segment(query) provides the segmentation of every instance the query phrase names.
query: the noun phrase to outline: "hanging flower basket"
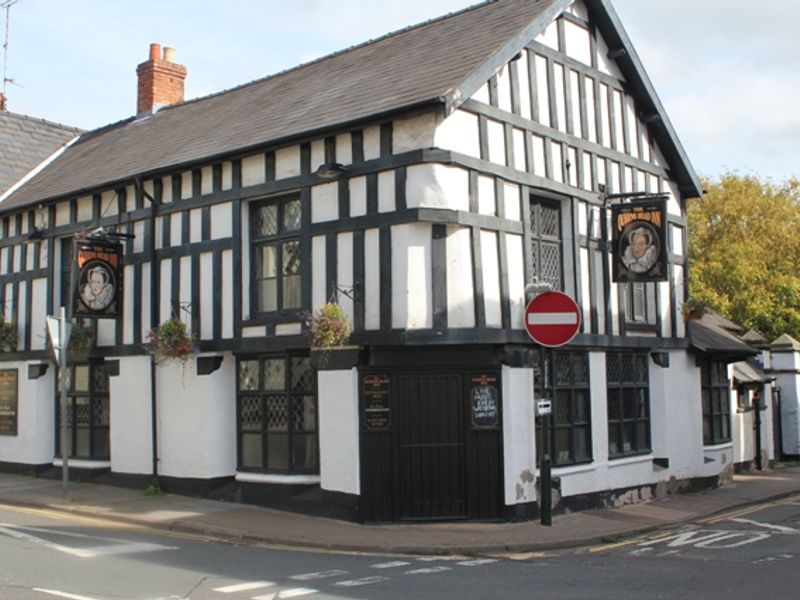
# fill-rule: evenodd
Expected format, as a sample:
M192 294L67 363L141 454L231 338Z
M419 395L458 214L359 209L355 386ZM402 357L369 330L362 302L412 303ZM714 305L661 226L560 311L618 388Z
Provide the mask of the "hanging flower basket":
M171 318L160 325L150 330L146 336L147 342L146 349L154 358L155 362L159 364L173 360L177 360L185 363L190 358L197 353L194 339L183 322L175 318Z
M684 321L688 321L692 319L700 319L705 314L706 304L701 300L694 298L688 298L681 306L681 310Z
M307 322L308 334L310 342L312 363L316 368L329 370L350 368L357 364L360 351L360 347L347 345L352 331L350 323L344 311L340 305L334 302L329 302L323 306L315 313L308 315Z
M0 352L12 352L16 351L18 338L16 322L10 321L6 321L4 316L0 316Z

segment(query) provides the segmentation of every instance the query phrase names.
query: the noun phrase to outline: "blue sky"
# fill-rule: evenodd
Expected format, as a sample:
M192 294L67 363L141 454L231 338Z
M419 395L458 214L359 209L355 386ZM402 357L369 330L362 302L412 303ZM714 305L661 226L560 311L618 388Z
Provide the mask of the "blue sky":
M16 83L7 85L8 110L90 129L126 118L135 112L136 65L146 60L150 42L176 48L176 62L187 66L186 99L220 91L279 71L394 30L474 4L471 0L92 0L20 0L11 8L8 74ZM713 177L730 170L772 178L776 183L800 174L800 85L795 61L800 54L800 38L793 29L800 20L800 3L795 0L612 0L699 175ZM0 23L5 26L5 11L1 12Z

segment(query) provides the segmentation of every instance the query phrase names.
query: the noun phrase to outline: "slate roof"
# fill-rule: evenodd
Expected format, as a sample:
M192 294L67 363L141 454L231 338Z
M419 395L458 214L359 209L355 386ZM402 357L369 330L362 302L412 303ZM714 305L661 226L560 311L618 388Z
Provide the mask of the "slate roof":
M699 353L707 355L712 359L724 362L732 362L742 360L759 353L758 352L722 327L706 320L705 316L700 319L690 319L687 323L687 335L690 347Z
M757 364L752 364L746 361L741 361L733 364L733 376L735 381L742 384L750 384L767 383L774 380L775 378L766 374Z
M0 196L38 165L66 143L77 136L82 130L10 112L2 111L0 115Z
M39 202L87 192L163 172L171 168L182 168L272 144L276 145L310 137L422 107L442 106L447 113L455 108L571 4L572 0L494 0L406 29L261 80L211 96L167 107L148 117L123 121L85 135L43 172L0 204L2 213ZM668 126L656 139L681 182L699 193L699 184L691 186L696 179L676 139L671 129L665 115L661 123ZM626 77L632 78L634 88L645 94L653 89L632 49L633 62L626 63ZM607 0L586 0L592 12L604 15L604 27L621 27ZM603 36L629 44L623 31L602 31ZM654 102L656 111L663 110L656 99L646 99L646 109Z

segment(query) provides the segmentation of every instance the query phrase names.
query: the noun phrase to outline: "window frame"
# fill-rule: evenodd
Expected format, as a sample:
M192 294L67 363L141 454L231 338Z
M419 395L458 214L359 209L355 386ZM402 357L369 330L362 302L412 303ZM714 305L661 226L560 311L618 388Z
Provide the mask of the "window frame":
M250 202L248 209L249 213L250 277L251 282L250 294L251 317L295 315L304 309L307 300L304 296L303 284L308 266L304 255L303 226L305 216L303 202L300 193L291 193L268 198L263 198ZM275 269L276 289L275 293L276 309L265 309L262 305L260 290L261 284L266 278L261 276L263 249L267 246L276 246ZM298 301L296 306L287 306L284 285L287 274L283 272L285 247L290 243L296 243L300 264L296 275L298 282ZM277 205L277 233L263 236L257 229L257 213L263 206ZM287 229L285 222L286 206L292 202L297 202L299 209L298 226L294 229Z
M69 369L67 376L68 428L70 439L69 458L94 461L105 461L110 460L111 439L110 434L111 412L110 391L110 378L104 361L91 361L71 363L65 368ZM55 438L56 448L55 455L62 458L61 453L61 391L57 389L55 403ZM78 444L76 430L88 430L89 442L89 454L76 454ZM78 401L83 399L88 399L88 425L78 427L77 405ZM95 404L96 400L105 401L108 407L108 415L107 422L103 424L96 423L96 415ZM88 386L86 390L76 390L76 371L81 368L87 368ZM95 386L95 372L98 368L105 370L106 390L98 390ZM99 453L97 447L97 435L105 432L106 453ZM61 377L57 371L57 377Z
M621 351L621 352L606 352L607 423L608 431L608 457L612 460L648 454L652 452L651 412L649 389L649 365L647 353ZM635 400L638 396L641 401L643 395L644 417L637 411L633 417L625 415L625 398ZM624 362L619 369L621 376L619 381L611 379L610 359ZM612 428L617 428L618 451L612 453ZM636 363L643 367L644 376L637 379L634 375ZM626 425L632 426L633 436L631 440L626 440ZM624 372L625 360L632 360L629 374ZM639 439L639 426L644 423L644 440ZM615 415L612 419L612 403L616 403ZM630 442L630 450L625 450L626 442Z
M531 195L528 204L528 212L530 243L526 253L531 266L530 270L535 282L551 284L554 290L563 291L565 284L564 261L564 250L562 214L562 208L560 200ZM558 250L558 282L553 277L543 278L541 273L542 257L542 244L556 246ZM557 218L557 236L543 234L541 230L541 216L543 207L551 210L555 210Z
M554 467L581 465L593 462L592 429L592 412L589 357L587 352L550 351L542 352L539 368L538 377L534 374L534 390L538 398L550 399L552 403L552 412L548 415L535 417L537 456L541 457L544 451L542 429L543 421L547 420L548 453ZM578 457L576 444L578 430L585 430L585 442L586 456ZM557 362L565 359L569 364L569 381L560 380ZM562 423L557 422L561 400L566 400L569 405L566 413L567 419ZM582 361L585 378L581 381L576 381L576 364L578 360ZM559 432L566 432L566 457L562 458L559 444L563 437L559 436ZM585 402L585 421L578 420L578 405L581 401ZM585 393L582 400L580 396L581 392Z
M703 445L708 446L732 442L730 387L731 383L728 377L727 363L716 361L702 361L701 366L701 407L703 423Z
M236 444L237 470L243 472L288 475L316 475L320 473L319 433L318 373L310 363L310 355L301 353L270 353L237 357L236 366ZM302 399L309 396L313 397L313 405L314 427L312 432L305 428L299 432L292 427L292 401L298 398ZM313 464L310 468L295 467L292 453L296 437L310 437L314 440ZM292 359L305 359L309 361L308 367L313 373L312 383L309 389L291 389ZM271 431L268 424L268 398L283 397L287 422L285 431ZM258 429L245 429L243 425L243 399L255 396L259 396L260 416L260 425ZM266 388L265 363L272 360L284 360L284 381L282 390ZM244 437L253 434L260 435L260 465L244 465ZM286 467L270 467L269 457L270 437L274 438L285 437ZM259 374L258 389L243 389L242 363L254 361L259 363Z

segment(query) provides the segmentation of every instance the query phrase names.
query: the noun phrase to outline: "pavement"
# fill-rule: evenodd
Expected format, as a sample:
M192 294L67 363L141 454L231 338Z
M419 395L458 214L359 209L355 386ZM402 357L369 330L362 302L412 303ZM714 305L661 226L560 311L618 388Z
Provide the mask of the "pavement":
M693 494L676 494L621 508L592 510L553 516L552 526L543 526L537 521L518 523L415 523L367 525L299 514L266 508L170 494L158 496L146 495L141 491L93 483L70 482L69 498L65 500L61 481L0 473L0 505L37 508L146 527L150 529L198 535L233 543L263 544L312 549L388 554L464 554L469 555L534 552L615 542L648 532L677 526L753 505L781 499L800 493L800 466L778 466L772 470L734 475L733 483L715 489Z

